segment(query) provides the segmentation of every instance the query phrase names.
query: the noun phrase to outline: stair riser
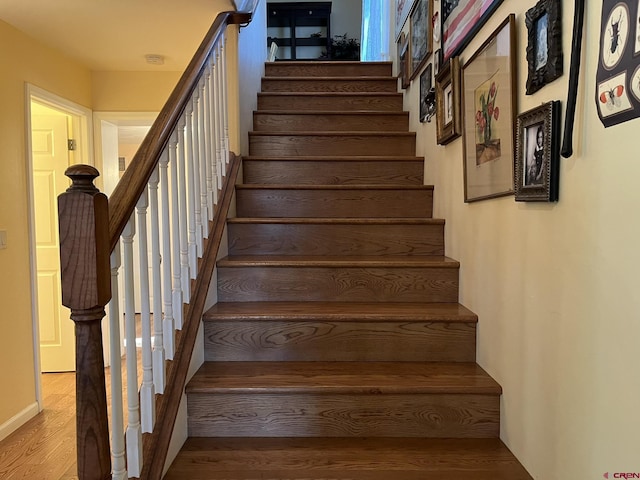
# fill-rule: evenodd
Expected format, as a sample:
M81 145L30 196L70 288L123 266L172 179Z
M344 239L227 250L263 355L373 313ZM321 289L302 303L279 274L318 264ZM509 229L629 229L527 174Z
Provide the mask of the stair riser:
M263 110L297 110L308 111L312 110L341 111L383 111L398 112L403 110L403 99L401 94L386 95L267 95L258 95L258 109Z
M415 156L415 134L395 135L387 135L383 133L376 135L336 135L326 134L304 135L264 135L256 133L250 135L249 140L250 156L284 156L286 157L310 155L319 156L372 155L387 156Z
M338 114L280 114L255 112L254 117L254 131L283 132L338 131L408 131L409 116L405 114L366 115L342 113Z
M289 79L263 78L262 83L262 92L371 92L384 92L393 93L397 92L397 79L393 78L383 79L358 79L350 80L337 78L319 79Z
M476 323L470 322L333 322L325 321L287 322L262 320L254 321L205 322L205 361L425 361L448 362L471 362L475 360Z
M265 64L265 76L284 77L284 76L301 77L305 76L314 77L328 77L351 76L392 76L392 65L389 63L374 63L370 62L355 64L344 62L329 62L312 64L308 62L299 63L287 62L275 62Z
M389 267L385 268L377 267L366 268L358 267L282 267L254 266L252 267L218 267L218 301L225 302L277 301L332 301L357 302L458 302L458 268Z
M422 161L351 161L347 160L313 161L297 160L293 161L261 160L253 160L243 159L244 183L255 184L287 184L312 185L422 185L424 166Z
M444 255L444 224L428 225L368 225L276 224L229 224L229 254L234 255L344 255L352 256L365 255Z
M188 394L189 436L248 437L375 437L494 438L499 435L499 397L493 395L441 394L372 394L224 394L218 395Z
M432 217L432 190L304 190L270 189L236 189L237 215L241 217L331 217L335 218L354 217L398 217L419 218Z

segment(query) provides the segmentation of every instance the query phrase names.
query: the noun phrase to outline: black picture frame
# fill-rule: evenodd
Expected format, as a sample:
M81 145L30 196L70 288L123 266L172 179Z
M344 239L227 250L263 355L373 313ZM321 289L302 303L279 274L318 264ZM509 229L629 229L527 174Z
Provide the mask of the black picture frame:
M558 200L559 180L560 132L560 101L551 101L518 115L517 119L516 142L516 154L514 180L515 190L515 200L523 202L554 202Z
M443 55L442 60L445 61L452 57L460 54L490 17L491 17L503 0L441 0L441 33L440 37Z
M409 17L410 30L410 61L411 65L410 70L410 80L416 77L426 63L429 56L432 52L432 29L431 25L432 11L432 0L417 0L414 5Z
M526 86L526 94L531 95L547 84L563 75L562 23L561 0L540 0L535 6L527 11L525 17L525 22L528 32L528 42L526 52L528 67L528 76Z
M423 123L427 122L429 117L428 105L425 101L425 98L432 87L433 81L432 82L433 74L432 76L433 67L431 63L429 63L420 76L420 122Z
M453 57L446 63L438 74L435 83L436 103L437 143L444 146L460 136L462 132L461 93L461 70L459 57Z
M402 32L397 42L398 58L398 76L401 82L401 88L406 89L410 84L409 75L410 77L410 52L409 37Z

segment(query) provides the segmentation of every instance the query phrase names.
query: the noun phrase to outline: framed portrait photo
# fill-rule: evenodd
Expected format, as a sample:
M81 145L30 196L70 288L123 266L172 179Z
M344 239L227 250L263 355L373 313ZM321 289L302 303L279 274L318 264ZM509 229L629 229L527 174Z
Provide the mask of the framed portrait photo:
M465 64L462 69L463 119L464 201L470 202L512 194L514 175L514 130L516 107L516 74L515 15L511 13L480 47Z
M520 114L517 119L515 176L515 201L524 201L551 202L558 201L559 173L560 131L560 101L552 101Z
M460 66L459 57L453 57L447 62L439 73L436 78L436 106L437 140L437 144L446 144L450 142L461 135L461 105Z
M409 78L410 73L409 68L410 68L409 61L409 47L408 36L403 32L400 36L397 43L398 73L398 78L400 78L401 84L401 88L405 89L410 85Z
M411 72L410 78L412 79L419 73L426 62L432 48L431 18L432 14L432 4L431 0L417 0L415 3L409 19L410 25L410 44Z
M528 76L526 86L527 95L533 94L545 85L560 77L563 73L562 31L561 24L562 17L561 12L561 0L540 0L535 6L526 12L525 18L528 34L528 42L526 51L528 67Z
M428 93L432 87L432 70L433 68L431 63L429 63L420 76L420 122L424 123L430 120L430 115L429 108L425 99Z
M481 27L490 17L503 0L441 0L441 13L442 17L441 24L441 42L443 53L443 61L447 60L451 57L460 53L475 35Z

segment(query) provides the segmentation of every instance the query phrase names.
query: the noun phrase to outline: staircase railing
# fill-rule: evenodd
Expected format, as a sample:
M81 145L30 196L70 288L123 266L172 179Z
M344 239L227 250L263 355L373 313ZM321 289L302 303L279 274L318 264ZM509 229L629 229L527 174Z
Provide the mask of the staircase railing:
M76 386L78 479L161 478L214 265L239 165L239 158L230 151L229 140L225 37L226 25L250 22L252 12L226 12L219 14L120 181L109 200L92 183L99 174L95 168L80 164L67 169L73 185L59 197L59 221L61 252L63 304L70 308L76 331ZM110 422L108 413L101 324L108 303L110 336ZM121 319L124 318L126 413L123 398ZM118 272L123 271L124 317L120 311ZM134 242L139 256L139 267L134 270ZM139 284L140 302L135 304L134 284ZM141 359L135 343L141 340Z

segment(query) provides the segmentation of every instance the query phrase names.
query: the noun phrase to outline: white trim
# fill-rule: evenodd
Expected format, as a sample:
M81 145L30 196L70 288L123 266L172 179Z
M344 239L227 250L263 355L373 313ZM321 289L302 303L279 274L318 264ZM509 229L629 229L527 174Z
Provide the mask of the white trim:
M42 411L43 407L42 398L41 371L38 313L37 278L36 245L35 237L34 200L32 143L31 130L31 101L35 100L71 116L80 117L78 135L81 140L81 158L86 158L90 164L94 165L93 146L93 138L90 134L93 128L93 120L91 110L29 83L25 83L25 111L26 167L28 214L28 232L30 267L31 299L34 367L36 405L38 411Z
M34 402L17 414L12 417L0 426L0 441L4 440L8 436L34 417L40 412L39 403Z

